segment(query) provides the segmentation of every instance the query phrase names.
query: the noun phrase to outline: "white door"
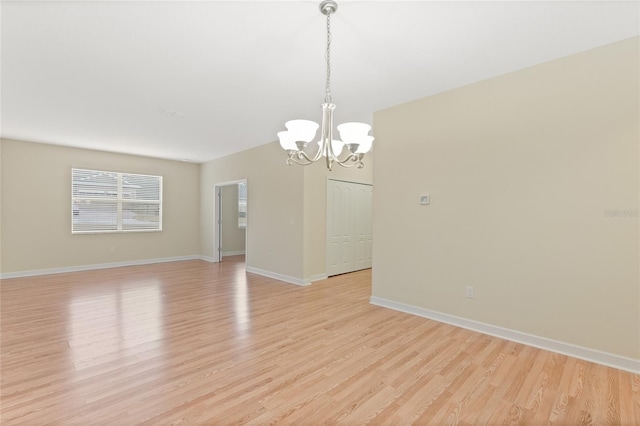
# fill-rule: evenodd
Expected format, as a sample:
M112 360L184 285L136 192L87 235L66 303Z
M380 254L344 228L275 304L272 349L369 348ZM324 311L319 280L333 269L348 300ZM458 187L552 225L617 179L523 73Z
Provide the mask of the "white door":
M366 248L367 221L366 202L366 195L370 187L363 185L359 185L354 188L354 199L352 204L354 212L351 232L353 233L355 241L354 246L354 266L353 270L358 270L368 268L366 261L367 257Z
M373 187L369 186L367 191L365 195L365 213L366 211L365 220L365 268L372 268L372 258L373 236L372 213L372 209Z
M372 185L361 184L332 180L328 180L327 205L327 272L328 276L350 272L371 267L372 237Z
M340 217L341 213L340 210L341 186L330 180L328 185L327 206L327 240L326 244L327 274L330 275L337 274L341 267L341 246L342 238L340 225L341 221Z
M354 249L355 256L354 261L355 270L370 268L372 265L372 197L373 189L371 185L355 184L350 184L354 187L355 193L353 206L354 210L354 222L352 226L355 238Z

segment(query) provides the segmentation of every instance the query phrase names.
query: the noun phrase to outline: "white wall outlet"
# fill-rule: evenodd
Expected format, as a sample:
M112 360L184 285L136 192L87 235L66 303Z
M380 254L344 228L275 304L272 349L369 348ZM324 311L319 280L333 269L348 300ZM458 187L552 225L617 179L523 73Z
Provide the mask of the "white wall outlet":
M430 203L430 196L429 194L425 194L420 196L420 204L423 205L429 205Z
M471 299L475 298L475 294L474 287L472 286L467 286L465 290L465 294L467 298L471 298Z

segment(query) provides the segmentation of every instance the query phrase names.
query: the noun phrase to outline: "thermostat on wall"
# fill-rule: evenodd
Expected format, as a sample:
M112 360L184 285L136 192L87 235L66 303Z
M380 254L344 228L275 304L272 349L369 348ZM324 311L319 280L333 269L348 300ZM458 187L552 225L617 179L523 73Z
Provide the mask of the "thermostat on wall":
M428 194L426 195L421 195L420 198L420 204L423 205L429 205L430 203L430 195Z

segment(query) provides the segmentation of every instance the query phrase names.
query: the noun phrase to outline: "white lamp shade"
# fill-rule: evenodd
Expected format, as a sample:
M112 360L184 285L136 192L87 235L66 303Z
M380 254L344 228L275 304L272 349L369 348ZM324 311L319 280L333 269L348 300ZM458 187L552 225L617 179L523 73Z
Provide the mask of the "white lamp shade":
M364 140L368 135L368 133L371 128L368 124L355 122L348 123L344 123L336 127L340 133L341 139L345 144L362 144Z
M343 142L339 140L332 140L332 149L336 157L340 155L344 147L345 146ZM322 149L322 141L318 141L319 150L320 149ZM327 156L326 155L323 151L323 156Z
M357 150L356 149L356 153L363 153L361 154L367 153L371 149L374 138L373 136L365 136L360 143Z
M289 131L282 131L277 133L277 135L279 139L281 147L286 150L297 150L297 145L296 147L295 141Z
M298 141L302 141L308 143L314 138L316 133L319 126L318 124L312 121L308 120L303 120L299 119L297 120L291 120L286 122L285 125L294 143Z

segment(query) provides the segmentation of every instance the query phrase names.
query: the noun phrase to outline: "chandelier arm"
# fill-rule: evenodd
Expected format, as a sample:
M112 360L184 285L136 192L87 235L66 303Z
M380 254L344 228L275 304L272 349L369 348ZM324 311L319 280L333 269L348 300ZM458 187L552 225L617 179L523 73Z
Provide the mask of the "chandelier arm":
M313 164L312 162L303 162L295 158L288 158L286 162L288 166L289 165L291 165L294 163L303 166L305 166Z
M330 131L331 129L330 136L324 141L326 142L325 146L326 154L326 164L329 171L333 170L332 169L332 166L334 162L338 162L338 159L333 149L332 129L331 127L333 126L330 126Z
M288 152L288 156L286 160L286 164L290 166L294 164L295 163L301 165L307 165L312 163L310 163L306 164L302 163L298 160L295 158L297 151L293 150L291 150Z
M310 159L310 161L315 162L319 160L322 155L323 149L322 145L320 145L320 146L316 153L312 159ZM305 156L307 156L305 152ZM322 142L322 139L321 140Z
M286 160L286 164L289 165L293 165L294 163L298 165L305 166L313 164L314 163L308 162L303 162L295 158L291 157Z
M287 162L289 165L291 160L292 161L300 165L309 165L315 162L312 158L309 157L307 153L302 150L292 150L289 155Z
M364 154L358 154L350 153L345 159L341 160L336 159L336 163L345 168L350 168L355 166L359 169L363 168L364 164L362 161Z
M333 151L331 142L327 146L326 164L329 171L331 172L334 161L338 161Z
M328 170L331 171L332 169L333 162L336 161L336 158L331 146L333 144L329 143L327 146L326 164Z

